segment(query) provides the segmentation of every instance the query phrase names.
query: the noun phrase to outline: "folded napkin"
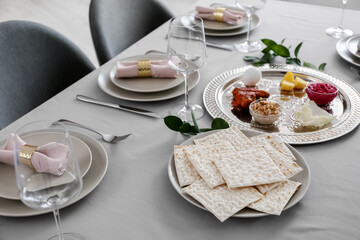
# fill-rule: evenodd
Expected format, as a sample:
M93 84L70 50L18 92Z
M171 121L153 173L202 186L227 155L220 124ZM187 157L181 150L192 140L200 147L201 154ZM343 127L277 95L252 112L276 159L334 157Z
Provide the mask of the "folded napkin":
M226 9L223 12L222 17L219 18L223 20L218 19L219 15L217 18L214 13L214 12L219 11L215 9L217 8L208 7L198 6L196 8L197 12L196 16L200 17L204 19L221 21L233 24L239 24L245 20L247 15L243 12L238 11L234 10Z
M50 142L50 143L37 147L33 153L31 157L31 161L28 165L32 166L38 173L50 173L56 175L62 175L65 170L67 161L67 156L69 149L66 145L59 143L54 142ZM14 165L14 156L15 144L19 144L19 146L23 146L27 143L22 140L19 136L15 134L11 134L7 140L4 146L0 151L0 162L11 165Z
M116 78L121 78L142 77L165 78L177 78L177 71L171 68L168 64L168 60L142 60L140 61L121 61L117 62L116 69ZM180 61L177 57L172 57L171 61L176 65L180 65Z

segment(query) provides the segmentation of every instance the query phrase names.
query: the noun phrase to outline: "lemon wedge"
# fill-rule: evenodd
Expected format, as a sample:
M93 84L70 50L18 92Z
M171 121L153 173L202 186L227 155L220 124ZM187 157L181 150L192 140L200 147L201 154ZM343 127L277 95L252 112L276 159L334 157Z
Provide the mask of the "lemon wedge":
M294 76L294 74L293 73L289 71L290 72L287 72L281 81L281 83L284 81L288 82L295 83Z
M299 89L304 89L306 86L306 81L299 77L295 77L295 84L294 88Z

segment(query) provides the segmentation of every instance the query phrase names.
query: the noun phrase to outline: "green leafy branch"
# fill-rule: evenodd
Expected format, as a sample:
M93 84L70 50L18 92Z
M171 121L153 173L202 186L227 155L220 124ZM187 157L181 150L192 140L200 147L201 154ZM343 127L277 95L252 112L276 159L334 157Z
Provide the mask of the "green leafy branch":
M268 63L274 63L275 57L282 57L286 59L286 64L293 64L301 66L310 67L308 68L318 69L314 65L308 62L303 62L299 59L298 55L301 47L302 47L303 42L299 43L294 50L294 56L291 56L290 51L291 46L287 47L283 45L285 39L282 40L280 44L279 44L274 41L270 39L260 39L266 46L262 51L263 55L261 58L253 56L244 56L242 60L250 62L255 66L262 65ZM323 71L327 63L323 63L319 65L318 70Z
M179 117L170 115L164 118L164 121L167 127L172 130L175 131L182 133L182 134L195 135L202 132L206 132L214 130L223 129L229 128L229 124L223 119L220 118L216 118L212 121L211 128L199 128L193 113L192 111L192 118L194 125L192 125L186 121L182 121Z

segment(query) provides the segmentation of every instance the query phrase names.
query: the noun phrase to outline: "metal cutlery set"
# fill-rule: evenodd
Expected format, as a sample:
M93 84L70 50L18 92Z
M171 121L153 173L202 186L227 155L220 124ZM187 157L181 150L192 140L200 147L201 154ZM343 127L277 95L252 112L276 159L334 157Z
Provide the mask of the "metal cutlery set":
M153 112L147 110L126 106L121 105L114 103L107 102L100 100L95 99L82 95L77 95L76 98L81 101L94 104L108 107L113 108L120 110L138 114L145 116L156 118L162 118L161 116ZM130 136L131 134L120 135L116 135L99 132L98 130L94 130L94 129L90 127L70 120L64 119L60 119L56 121L65 124L67 124L83 128L93 132L101 136L104 141L110 143L115 143L119 141L123 140Z

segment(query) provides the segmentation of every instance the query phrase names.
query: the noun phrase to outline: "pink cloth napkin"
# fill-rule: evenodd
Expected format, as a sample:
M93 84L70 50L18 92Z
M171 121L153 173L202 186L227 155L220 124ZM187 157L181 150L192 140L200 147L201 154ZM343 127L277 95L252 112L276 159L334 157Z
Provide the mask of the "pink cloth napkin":
M60 176L65 171L67 160L67 155L69 150L67 145L54 142L49 143L38 147L32 156L31 161L32 165L38 173L43 173L41 172L49 173ZM14 165L14 157L15 143L22 146L26 144L19 136L15 134L11 134L7 140L4 146L0 151L0 162L11 165Z
M228 9L224 11L224 16L223 18L224 22L235 24L239 24L244 21L245 21L246 15L244 12L237 11L235 10ZM196 16L200 17L204 19L210 20L214 20L214 12L215 8L209 7L197 6L196 8L197 12Z
M176 78L177 76L177 71L168 66L168 61L170 60L152 60L150 61L151 69L151 77L156 78ZM125 78L138 77L138 61L118 61L116 67L116 78ZM178 65L180 64L180 60L177 58L172 58L172 62Z

